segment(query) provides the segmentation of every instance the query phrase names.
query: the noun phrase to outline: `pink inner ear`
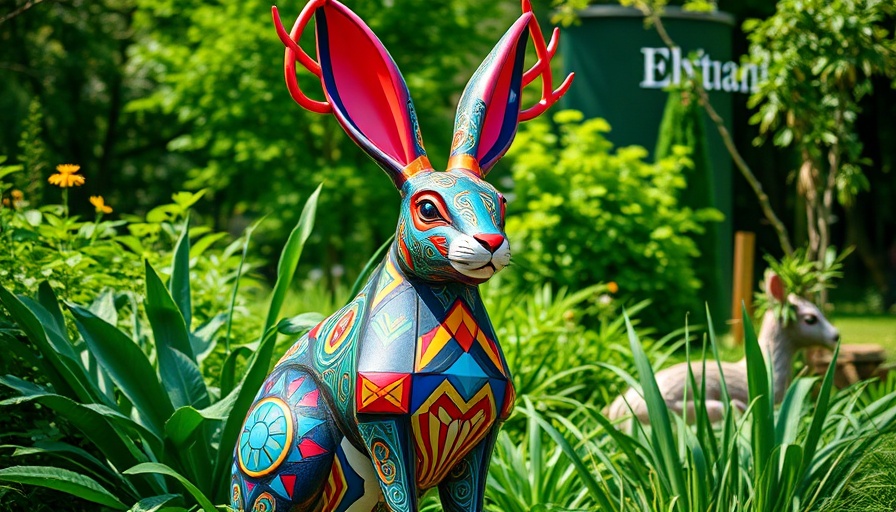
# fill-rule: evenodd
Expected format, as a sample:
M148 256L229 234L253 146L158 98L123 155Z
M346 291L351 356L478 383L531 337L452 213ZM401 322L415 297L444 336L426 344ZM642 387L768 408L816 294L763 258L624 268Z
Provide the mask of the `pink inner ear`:
M504 123L513 74L516 50L514 45L513 49L505 59L500 72L497 77L496 82L490 89L494 91L492 98L484 100L488 106L482 128L480 140L477 152L477 160L484 158L500 137Z
M408 137L413 136L407 113L407 94L404 88L404 82L389 55L366 25L360 24L339 9L329 7L326 12L333 75L344 112L357 127L359 131L379 149L397 161L406 165L415 159L413 143Z
M777 274L773 274L769 276L768 290L769 294L776 300L779 302L784 302L785 298L785 291L782 279Z

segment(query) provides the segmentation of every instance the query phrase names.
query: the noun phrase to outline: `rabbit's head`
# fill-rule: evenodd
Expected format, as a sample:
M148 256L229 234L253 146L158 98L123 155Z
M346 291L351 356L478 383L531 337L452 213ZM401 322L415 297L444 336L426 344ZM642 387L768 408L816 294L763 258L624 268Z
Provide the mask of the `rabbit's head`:
M351 138L386 171L403 197L394 249L404 272L428 281L459 281L472 284L482 283L510 262L510 249L504 230L504 197L484 180L487 173L507 150L515 136L519 122L537 117L565 93L572 81L572 74L554 91L549 63L556 49L557 30L547 46L527 0L523 0L523 12L482 63L465 88L458 107L450 157L446 171L434 171L427 157L412 101L401 73L379 39L356 14L335 0L312 0L306 5L289 34L283 27L274 7L274 19L280 38L286 46L285 73L289 93L303 108L320 113L332 113ZM299 88L295 73L296 61L320 78L327 101L316 101L305 96ZM297 43L312 14L316 23L317 61L308 56ZM523 88L540 76L542 80L542 100L529 109L521 110L520 97ZM530 33L539 59L528 71L524 67L525 49Z

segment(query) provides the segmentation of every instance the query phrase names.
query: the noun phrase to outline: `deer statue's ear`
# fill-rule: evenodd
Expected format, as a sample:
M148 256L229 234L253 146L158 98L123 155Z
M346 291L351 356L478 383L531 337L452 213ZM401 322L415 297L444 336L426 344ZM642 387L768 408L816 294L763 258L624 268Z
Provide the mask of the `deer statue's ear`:
M431 168L424 149L413 104L405 82L397 66L379 39L357 15L336 0L328 0L315 10L317 46L323 88L334 115L350 137L387 172L399 188L409 176L421 170Z
M769 272L766 278L766 292L771 298L780 303L784 303L786 298L786 289L780 276L773 272Z

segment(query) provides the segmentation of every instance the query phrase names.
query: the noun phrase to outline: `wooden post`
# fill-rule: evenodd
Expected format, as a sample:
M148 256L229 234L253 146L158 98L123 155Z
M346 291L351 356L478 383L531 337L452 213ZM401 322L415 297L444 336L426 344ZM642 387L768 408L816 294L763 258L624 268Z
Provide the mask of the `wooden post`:
M748 314L752 315L753 309L752 305L754 270L755 234L751 232L737 231L735 235L733 272L733 289L731 323L732 333L737 344L741 344L743 340L742 302L746 307Z

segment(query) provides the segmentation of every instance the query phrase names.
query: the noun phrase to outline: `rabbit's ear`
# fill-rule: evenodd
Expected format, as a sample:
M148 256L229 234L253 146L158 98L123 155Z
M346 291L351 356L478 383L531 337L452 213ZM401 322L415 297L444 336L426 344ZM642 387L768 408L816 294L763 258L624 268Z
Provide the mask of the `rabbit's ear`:
M468 83L461 97L456 114L454 135L448 168L466 168L484 176L493 165L508 149L516 133L521 106L520 101L524 69L525 50L529 34L529 24L533 16L531 12L525 12L509 29L476 71Z
M328 101L336 118L351 138L387 172L399 190L408 177L421 170L431 168L424 149L414 108L405 82L393 60L378 38L358 16L339 2L332 0L326 2L315 11L317 48L321 71L321 80Z

